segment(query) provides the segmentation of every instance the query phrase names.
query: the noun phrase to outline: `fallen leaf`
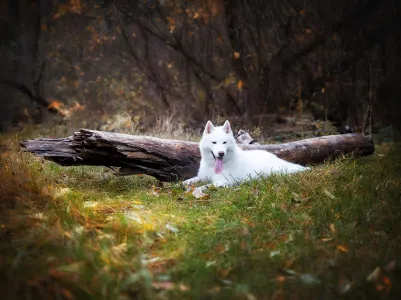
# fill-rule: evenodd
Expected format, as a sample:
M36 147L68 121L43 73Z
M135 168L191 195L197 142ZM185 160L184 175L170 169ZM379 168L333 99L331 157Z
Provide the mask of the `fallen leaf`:
M113 247L112 250L117 254L121 254L127 252L128 245L126 244L128 243L120 243L122 244Z
M324 189L323 192L331 199L335 199L336 197L326 189Z
M385 266L384 269L387 272L393 272L395 270L396 266L396 260L394 260L392 261Z
M152 257L154 258L147 259L143 259L141 260L144 265L146 265L154 263L161 261L161 258L157 257ZM160 277L159 280L161 280Z
M269 253L271 254L268 256L272 257L276 256L280 254L280 252L278 249L277 251L273 251Z
M338 250L342 252L348 252L349 250L347 246L342 245L338 245L337 247L337 251Z
M366 279L369 282L378 282L381 277L383 273L380 267L376 267L374 271L369 274Z
M166 224L165 228L166 226L166 230L167 229L172 232L174 233L178 233L178 229L173 226L169 224Z
M332 223L328 226L330 226L330 230L333 234L337 231L336 230L334 223Z
M82 226L78 226L74 228L73 231L75 233L79 235L82 235L83 231L84 233L85 228Z
M173 282L153 282L152 285L155 289L160 290L170 290L174 289L175 286Z
M313 285L314 284L320 284L321 282L317 277L311 274L302 274L300 277L300 281L305 284Z
M342 295L348 293L351 289L354 283L349 280L345 278L341 278L339 281L338 287L338 291L340 295Z
M387 286L391 286L392 283L391 282L390 278L386 276L383 276L382 278L382 282Z
M57 188L54 194L54 195L56 198L61 197L70 192L70 188L59 188L58 190Z
M237 84L237 86L238 90L242 90L245 84L244 83L242 80L239 80Z
M206 268L207 268L215 264L217 262L215 261L209 261L207 262L206 263Z
M80 262L76 262L68 265L64 265L57 268L59 270L65 272L77 273L78 272L81 270L85 263L86 262L82 261Z
M280 268L278 271L283 275L287 277L295 277L299 275L300 274L295 271L290 269L284 269Z
M328 238L321 238L320 241L325 242L331 241L334 239L332 238L326 237Z
M152 185L152 190L151 194L157 197L158 197L160 192L160 188L156 187L158 186Z
M190 289L190 287L182 283L180 283L179 287L178 285L179 290L184 291L189 291Z
M192 185L190 186L185 190L184 195L189 196L194 191L195 187L195 186Z
M141 219L135 212L129 211L125 213L125 217L128 219L133 220L140 224L142 224L142 220Z
M98 202L90 201L85 201L84 203L83 201L83 206L84 208L95 207L98 205Z
M198 187L193 190L192 195L196 197L194 198L201 199L207 199L211 196L208 194L203 193L203 191L202 187Z
M39 220L43 220L43 221L48 219L49 218L42 213L43 212L37 212L39 213L34 213L32 216L32 218Z

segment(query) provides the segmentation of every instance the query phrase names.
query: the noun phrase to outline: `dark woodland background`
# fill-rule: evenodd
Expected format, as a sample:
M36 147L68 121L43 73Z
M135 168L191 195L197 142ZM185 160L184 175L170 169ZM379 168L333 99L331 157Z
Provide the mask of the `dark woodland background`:
M189 128L199 128L209 119L228 118L240 126L261 126L267 129L280 123L306 130L316 130L316 121L328 121L340 131L354 131L377 132L384 128L401 129L401 0L331 0L321 1L287 0L118 0L114 1L66 0L6 0L0 2L0 66L0 128L2 132L31 123L57 122L63 124L99 129L116 115L128 116L134 125L145 130L161 116L167 116Z

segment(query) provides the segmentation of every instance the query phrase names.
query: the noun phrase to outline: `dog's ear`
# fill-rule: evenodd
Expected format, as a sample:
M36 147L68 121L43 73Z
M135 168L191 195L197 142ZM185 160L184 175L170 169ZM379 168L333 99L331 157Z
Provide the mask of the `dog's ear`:
M204 132L204 134L210 134L214 129L215 128L211 121L210 120L206 123L205 127Z
M231 126L228 120L226 120L223 126L224 133L225 131L227 134L231 132L232 130L231 131Z

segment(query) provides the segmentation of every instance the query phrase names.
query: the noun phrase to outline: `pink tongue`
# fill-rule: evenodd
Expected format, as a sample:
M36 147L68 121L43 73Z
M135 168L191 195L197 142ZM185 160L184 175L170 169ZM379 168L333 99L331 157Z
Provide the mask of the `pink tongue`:
M216 158L215 162L215 166L214 170L216 174L221 174L223 170L223 160L219 158Z

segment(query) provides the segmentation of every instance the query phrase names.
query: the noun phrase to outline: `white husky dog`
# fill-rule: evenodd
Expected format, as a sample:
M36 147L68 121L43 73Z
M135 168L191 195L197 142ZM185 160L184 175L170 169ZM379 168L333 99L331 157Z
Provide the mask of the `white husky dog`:
M198 181L206 181L210 182L215 186L229 186L247 180L261 176L267 176L273 172L277 173L286 174L307 170L310 168L291 163L286 161L269 152L261 150L253 150L245 151L237 146L229 121L225 121L224 125L216 127L209 120L205 127L204 133L199 145L201 156L200 167L196 177L184 181L185 184L192 184Z

